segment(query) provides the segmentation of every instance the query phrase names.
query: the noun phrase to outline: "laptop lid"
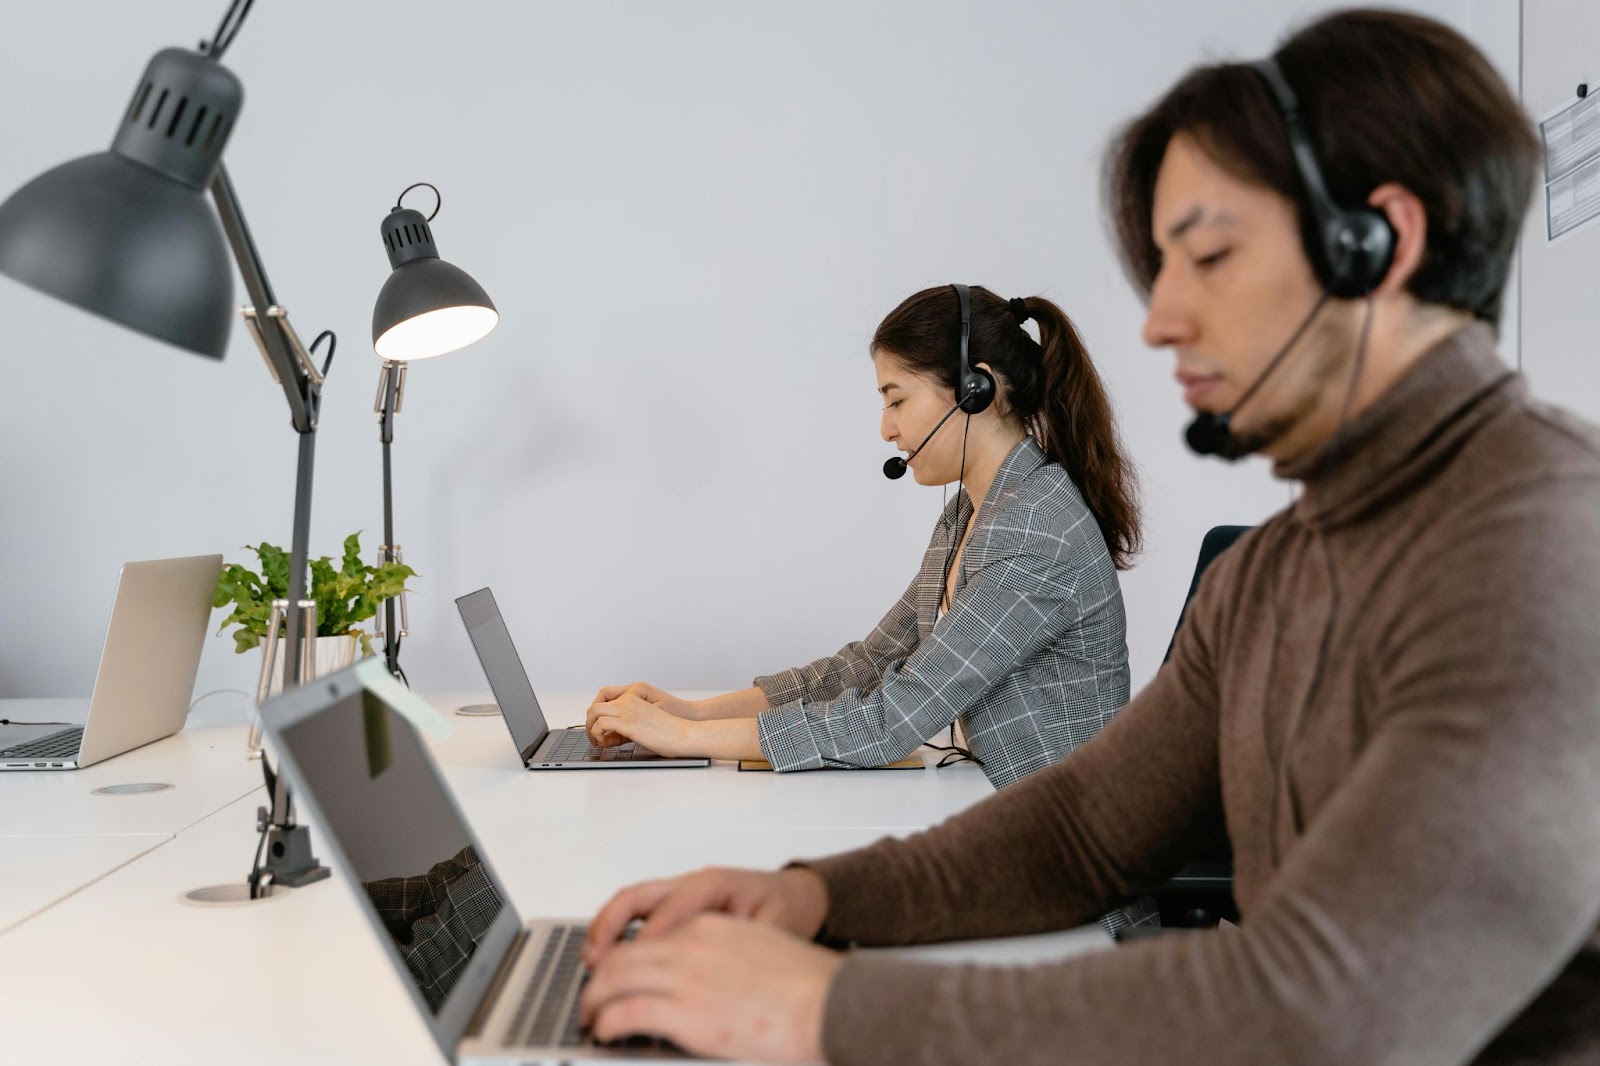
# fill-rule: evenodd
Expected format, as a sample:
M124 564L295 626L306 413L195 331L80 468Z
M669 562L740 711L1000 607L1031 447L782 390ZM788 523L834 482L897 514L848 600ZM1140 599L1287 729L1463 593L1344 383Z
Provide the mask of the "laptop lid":
M121 571L92 694L77 764L86 766L175 733L183 727L189 709L222 562L221 554L126 563Z
M446 1058L450 1059L516 937L522 922L415 727L382 696L388 676L382 658L372 656L351 667L289 691L261 708L262 721L291 786L383 947L385 953Z
M524 763L528 762L548 734L549 729L521 659L516 650L491 590L486 588L457 598L456 604L487 680Z

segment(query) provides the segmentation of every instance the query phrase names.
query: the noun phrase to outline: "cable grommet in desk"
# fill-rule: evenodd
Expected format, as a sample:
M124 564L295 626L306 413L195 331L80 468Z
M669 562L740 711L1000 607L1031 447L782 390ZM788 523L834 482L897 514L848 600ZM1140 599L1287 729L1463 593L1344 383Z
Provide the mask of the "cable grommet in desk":
M175 789L174 785L170 783L158 782L139 782L110 785L91 790L93 794L116 796L153 793Z
M181 898L183 902L194 905L216 907L250 905L267 902L286 897L291 891L290 887L273 884L263 885L261 890L262 894L256 898L250 897L250 885L246 882L235 882L198 888L185 893Z

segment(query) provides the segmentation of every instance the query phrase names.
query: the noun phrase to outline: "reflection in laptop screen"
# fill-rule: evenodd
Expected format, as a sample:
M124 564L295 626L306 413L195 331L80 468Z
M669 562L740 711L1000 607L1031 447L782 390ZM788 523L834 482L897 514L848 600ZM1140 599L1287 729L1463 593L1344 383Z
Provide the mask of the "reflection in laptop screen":
M328 832L342 844L350 875L366 889L364 894L429 1008L437 1014L505 905L505 894L478 855L469 830L442 795L440 783L428 766L413 726L364 688L282 730L282 743L318 802Z
M488 682L520 753L526 760L548 733L548 727L528 677L491 591L485 588L456 599L458 608Z

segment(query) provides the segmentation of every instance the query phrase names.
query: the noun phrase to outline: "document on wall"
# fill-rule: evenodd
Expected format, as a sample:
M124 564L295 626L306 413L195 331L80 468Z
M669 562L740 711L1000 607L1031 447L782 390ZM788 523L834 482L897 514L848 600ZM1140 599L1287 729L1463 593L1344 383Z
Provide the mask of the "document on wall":
M1553 242L1571 235L1600 219L1600 91L1561 106L1544 117L1539 124L1544 151L1544 178L1547 242Z

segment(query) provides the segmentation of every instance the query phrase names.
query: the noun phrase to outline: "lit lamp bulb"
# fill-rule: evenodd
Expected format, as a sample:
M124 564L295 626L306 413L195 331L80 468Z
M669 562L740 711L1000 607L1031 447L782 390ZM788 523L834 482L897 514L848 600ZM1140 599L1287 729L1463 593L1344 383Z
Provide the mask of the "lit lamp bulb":
M387 362L405 362L449 353L478 341L494 329L500 316L485 290L467 273L440 258L427 219L417 210L396 206L382 222L381 230L392 269L375 302L372 331L375 354Z

